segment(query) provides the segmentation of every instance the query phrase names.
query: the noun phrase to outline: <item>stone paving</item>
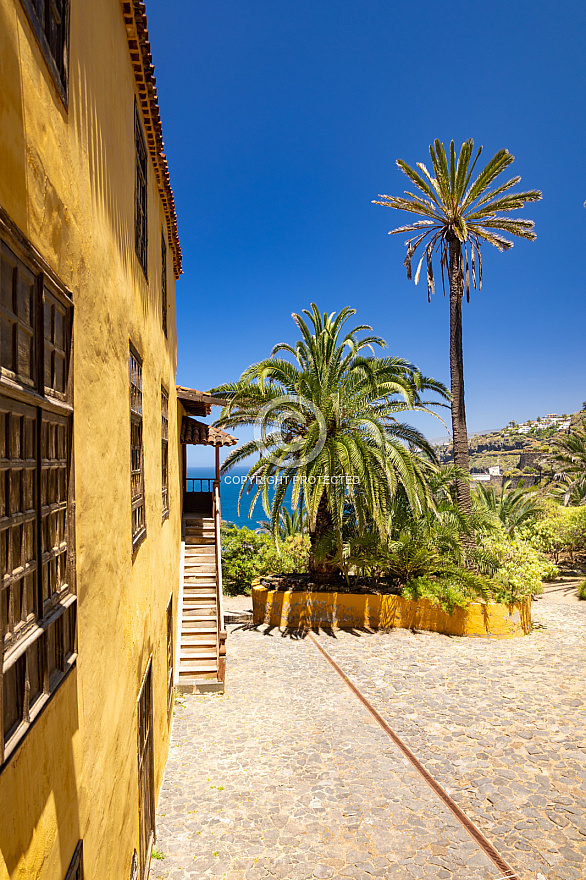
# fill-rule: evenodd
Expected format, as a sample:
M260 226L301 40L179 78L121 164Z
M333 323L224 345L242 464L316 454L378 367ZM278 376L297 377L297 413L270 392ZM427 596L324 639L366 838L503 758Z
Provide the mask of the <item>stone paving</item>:
M224 877L228 880L331 878L452 878L456 880L497 880L499 872L386 736L309 640L266 627L235 627L228 637L228 690L225 696L189 696L176 707L171 753L159 802L156 850L166 858L152 860L152 878ZM418 757L518 872L522 880L578 880L586 875L586 703L583 686L586 651L586 607L539 602L534 605L535 630L527 638L491 642L396 630L388 633L319 633L320 641Z

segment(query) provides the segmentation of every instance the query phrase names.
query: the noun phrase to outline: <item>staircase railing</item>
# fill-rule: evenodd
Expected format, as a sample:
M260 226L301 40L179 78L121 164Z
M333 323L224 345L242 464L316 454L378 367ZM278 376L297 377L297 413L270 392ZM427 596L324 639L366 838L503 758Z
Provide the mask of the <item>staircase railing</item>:
M213 510L215 545L216 581L217 619L217 658L218 680L225 683L226 653L226 639L227 635L224 625L221 547L221 519L220 486L219 480L214 480L213 489Z
M181 659L181 650L183 623L183 605L184 583L185 549L185 543L182 523L182 532L180 550L180 575L178 595L177 621L176 628L176 642L174 656L174 662L175 666L174 673L174 685L179 684L179 675Z

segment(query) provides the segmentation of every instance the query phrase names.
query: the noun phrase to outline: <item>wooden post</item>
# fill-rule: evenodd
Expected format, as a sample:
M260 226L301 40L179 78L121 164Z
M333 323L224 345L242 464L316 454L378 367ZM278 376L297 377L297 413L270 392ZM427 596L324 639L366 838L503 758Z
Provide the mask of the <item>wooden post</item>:
M221 630L219 634L219 645L218 668L218 680L222 682L225 690L226 655L226 643L227 633L225 630Z
M216 444L215 451L215 480L219 485L220 479L220 446Z
M182 515L184 512L184 505L186 489L187 469L187 445L182 442L182 482L181 493Z

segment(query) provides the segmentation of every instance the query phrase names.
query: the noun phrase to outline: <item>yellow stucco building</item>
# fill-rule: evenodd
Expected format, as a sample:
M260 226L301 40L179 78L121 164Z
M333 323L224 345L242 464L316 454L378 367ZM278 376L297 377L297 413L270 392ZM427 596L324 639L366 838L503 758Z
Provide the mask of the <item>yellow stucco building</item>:
M175 284L182 268L175 213L164 152L144 6L139 0L0 0L0 619L2 642L0 717L0 879L113 880L147 877L156 801L167 756L172 716L173 666L181 533L180 453L177 422Z

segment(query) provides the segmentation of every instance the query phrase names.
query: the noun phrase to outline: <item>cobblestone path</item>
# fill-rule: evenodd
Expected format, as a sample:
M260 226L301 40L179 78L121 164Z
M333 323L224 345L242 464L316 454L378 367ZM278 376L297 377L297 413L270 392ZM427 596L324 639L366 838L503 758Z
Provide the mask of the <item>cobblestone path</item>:
M176 710L171 751L159 804L157 849L166 858L152 861L152 878L224 877L230 880L329 878L452 878L456 880L497 880L499 872L386 736L308 639L296 639L277 630L235 627L229 637L229 687L225 696L189 696ZM519 873L522 880L578 880L586 875L586 702L583 685L586 654L586 615L584 607L538 603L534 605L535 631L525 639L491 642L412 632L319 634L320 641L437 779Z

